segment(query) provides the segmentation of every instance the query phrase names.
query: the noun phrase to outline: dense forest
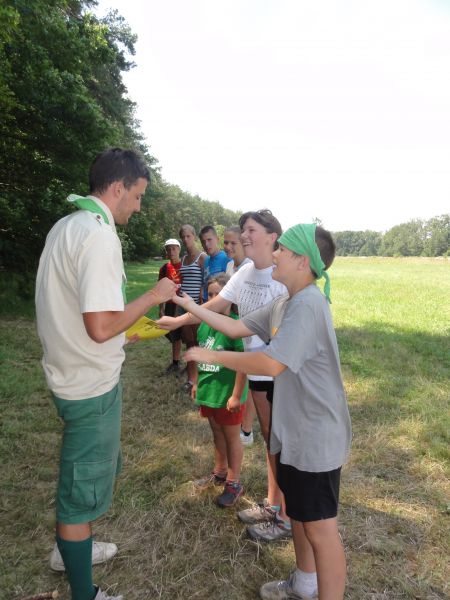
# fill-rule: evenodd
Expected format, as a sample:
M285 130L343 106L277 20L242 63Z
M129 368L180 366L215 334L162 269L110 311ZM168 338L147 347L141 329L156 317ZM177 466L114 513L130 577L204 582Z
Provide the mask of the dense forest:
M145 156L152 170L152 180L145 197L141 214L134 217L128 228L120 232L126 258L140 260L161 252L163 240L174 235L181 223L190 222L197 228L207 223L223 226L237 223L239 213L187 193L162 179L156 158L152 156L135 117L135 105L128 95L121 76L132 67L136 37L116 10L100 20L94 13L96 2L92 0L9 0L0 3L0 274L5 281L10 274L32 283L38 258L48 231L54 222L69 211L65 198L70 193L87 193L87 171L94 156L106 147L115 145L135 148ZM335 233L340 255L444 255L449 251L449 214L426 222L415 221L395 227L383 235L372 231ZM23 285L19 288L25 291L32 286Z

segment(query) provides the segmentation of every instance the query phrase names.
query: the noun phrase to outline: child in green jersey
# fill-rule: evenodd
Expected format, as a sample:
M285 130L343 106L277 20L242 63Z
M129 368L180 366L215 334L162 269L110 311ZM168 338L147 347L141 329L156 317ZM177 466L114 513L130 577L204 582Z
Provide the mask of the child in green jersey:
M210 474L195 482L197 487L206 487L211 484L218 485L224 484L224 489L217 499L218 506L231 508L245 491L240 481L240 472L243 455L243 448L240 438L240 431L243 415L243 408L247 395L246 376L217 364L198 363L198 382L193 386L192 397L200 408L200 414L208 420L213 434L214 446L214 468ZM213 350L227 350L243 352L243 344L241 339L232 339L204 323L198 327L197 337L199 346ZM208 300L214 298L226 284L229 278L224 272L212 277L208 282ZM228 308L225 314L237 318Z

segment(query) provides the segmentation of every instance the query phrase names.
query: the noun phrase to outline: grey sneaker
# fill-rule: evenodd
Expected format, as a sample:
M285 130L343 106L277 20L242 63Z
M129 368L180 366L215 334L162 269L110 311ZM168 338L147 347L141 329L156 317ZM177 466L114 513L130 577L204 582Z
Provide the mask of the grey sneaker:
M224 485L226 481L226 477L218 475L212 471L211 473L199 479L193 481L193 485L197 488L202 489L210 487L214 485L217 486Z
M100 542L94 540L92 547L92 565L100 564L108 560L117 554L118 548L114 543ZM60 553L56 543L55 542L50 558L50 568L55 571L65 571L65 567Z
M271 542L292 537L292 531L290 527L287 527L283 520L274 518L270 521L254 524L247 527L247 534L253 539L258 541Z
M276 514L272 509L268 503L267 497L265 498L262 503L255 504L251 508L240 511L237 514L238 518L243 522L250 525L263 522L270 521L274 519Z
M260 589L260 596L262 600L304 600L318 597L317 592L313 595L306 595L300 594L293 589L293 572L286 581L275 581L264 584Z
M94 598L94 600L123 600L123 595L115 596L110 596L108 595L99 588L97 588L97 592Z

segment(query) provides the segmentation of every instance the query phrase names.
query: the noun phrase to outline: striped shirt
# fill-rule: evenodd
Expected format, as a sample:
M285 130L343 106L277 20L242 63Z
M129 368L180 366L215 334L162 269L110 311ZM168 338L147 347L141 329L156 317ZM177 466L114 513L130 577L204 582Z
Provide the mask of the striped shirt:
M203 280L203 269L198 263L199 257L205 253L200 252L192 263L188 265L183 264L187 255L183 256L180 271L182 281L181 284L181 291L186 293L193 298L194 301L198 304L200 300L200 290Z

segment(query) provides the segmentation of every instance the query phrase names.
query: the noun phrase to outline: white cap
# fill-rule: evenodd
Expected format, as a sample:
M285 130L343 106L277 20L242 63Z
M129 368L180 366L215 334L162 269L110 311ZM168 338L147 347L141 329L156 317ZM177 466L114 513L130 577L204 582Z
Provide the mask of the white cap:
M180 247L180 242L176 239L171 238L171 239L166 240L166 242L164 244L165 247L169 245L175 245Z

